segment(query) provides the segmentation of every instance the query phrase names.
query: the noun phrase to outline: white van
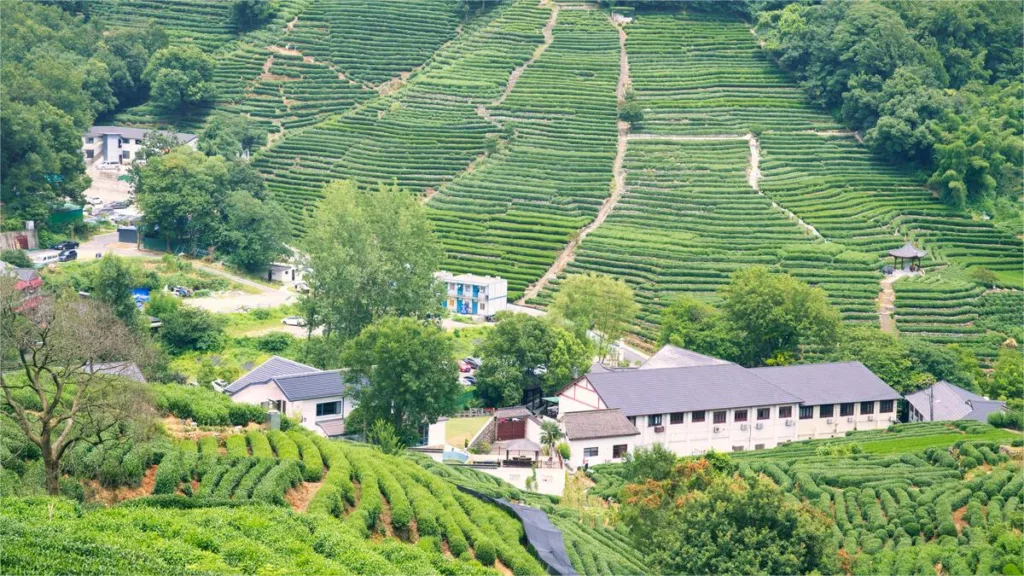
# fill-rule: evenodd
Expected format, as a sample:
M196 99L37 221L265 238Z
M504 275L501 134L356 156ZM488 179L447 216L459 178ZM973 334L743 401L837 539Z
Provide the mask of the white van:
M51 263L57 263L61 252L57 250L44 249L26 252L28 256L35 268L43 267Z

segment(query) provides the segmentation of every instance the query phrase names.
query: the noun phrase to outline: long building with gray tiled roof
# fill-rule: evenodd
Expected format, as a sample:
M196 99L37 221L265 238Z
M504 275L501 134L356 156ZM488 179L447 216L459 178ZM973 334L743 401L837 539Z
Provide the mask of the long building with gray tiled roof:
M859 362L848 362L748 369L732 363L672 346L662 349L640 368L593 371L576 380L559 393L559 416L563 424L575 419L574 413L619 410L638 430L637 447L659 443L681 455L699 454L711 449L722 451L757 450L796 440L840 436L851 430L883 428L896 421L896 402L901 396Z

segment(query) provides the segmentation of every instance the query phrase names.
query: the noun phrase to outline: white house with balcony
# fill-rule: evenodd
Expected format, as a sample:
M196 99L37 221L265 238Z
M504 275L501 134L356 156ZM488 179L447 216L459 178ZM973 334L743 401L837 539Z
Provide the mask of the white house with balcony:
M443 307L453 313L472 316L491 316L506 309L507 303L507 281L499 277L464 274L458 275L445 271L434 274L445 286L446 297L443 302Z
M790 441L843 436L847 431L885 428L896 420L895 402L901 396L859 362L851 362L748 369L732 363L673 347L666 347L640 368L595 370L574 381L559 393L559 419L564 423L576 412L618 410L640 432L634 441L635 446L648 446L659 443L681 456L697 455L713 449L724 452L765 449Z
M347 389L341 372L337 370L325 371L280 357L274 356L224 388L233 401L260 405L299 420L304 427L327 437L342 436L345 432L345 420L356 405Z
M82 138L83 143L82 152L86 164L90 165L97 162L120 163L128 164L136 159L146 137L151 131L150 129L113 126L93 126ZM169 137L179 145L187 145L194 149L197 147L198 138L195 134L179 133L157 130L157 132Z

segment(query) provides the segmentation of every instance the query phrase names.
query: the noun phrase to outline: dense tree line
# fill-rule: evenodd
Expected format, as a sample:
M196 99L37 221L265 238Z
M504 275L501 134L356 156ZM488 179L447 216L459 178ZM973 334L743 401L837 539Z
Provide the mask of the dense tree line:
M81 200L81 194L89 185L81 154L81 136L97 118L121 107L139 102L148 95L148 85L142 76L152 54L166 47L167 38L160 28L105 33L98 24L70 14L56 6L39 3L13 1L0 3L0 39L4 47L0 68L0 134L0 188L5 204L4 220L19 224L23 218L43 222L54 204L68 200Z
M1018 2L843 2L831 0L818 4L794 3L784 7L756 12L758 34L767 50L784 70L796 76L812 100L837 112L848 126L863 133L867 145L884 158L897 163L912 163L932 173L928 183L948 203L959 206L1000 195L1015 197L1021 193L1024 122L1024 34L1024 12Z

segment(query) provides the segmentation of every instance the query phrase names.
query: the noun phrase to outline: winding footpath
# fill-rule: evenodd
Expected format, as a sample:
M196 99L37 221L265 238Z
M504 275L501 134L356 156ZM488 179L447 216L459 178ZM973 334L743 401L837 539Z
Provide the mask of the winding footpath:
M528 286L517 303L521 305L538 295L548 284L551 279L557 278L574 258L578 246L587 235L601 225L613 210L625 191L625 181L624 158L628 147L629 133L629 124L620 120L617 124L618 129L617 150L613 165L613 180L611 186L611 193L604 201L595 218L574 235L549 268L536 282ZM625 101L625 94L631 83L626 46L626 33L622 26L609 18L609 20L618 31L620 46L620 72L617 87L617 98L620 105Z

